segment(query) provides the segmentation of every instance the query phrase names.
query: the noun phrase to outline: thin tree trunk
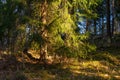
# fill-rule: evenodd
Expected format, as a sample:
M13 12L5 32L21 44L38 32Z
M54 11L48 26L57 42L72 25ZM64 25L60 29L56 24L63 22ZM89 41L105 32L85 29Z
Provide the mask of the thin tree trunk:
M114 0L112 0L112 37L114 33L114 29L115 19L114 21L115 17L115 11L114 4Z
M107 35L111 40L111 32L110 19L110 0L107 0L106 4L108 5L106 5L107 11Z
M96 19L94 19L94 33L96 36L97 32L96 21Z
M102 26L102 38L104 34L104 19L103 18L104 18L102 14L102 23L101 22Z
M86 32L88 32L88 29L89 23L88 19L86 19Z

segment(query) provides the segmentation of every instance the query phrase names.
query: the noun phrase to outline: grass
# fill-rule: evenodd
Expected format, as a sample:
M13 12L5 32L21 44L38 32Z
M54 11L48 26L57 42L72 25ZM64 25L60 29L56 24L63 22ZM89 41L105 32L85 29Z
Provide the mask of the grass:
M72 62L60 64L54 64L50 65L46 68L42 69L43 68L36 66L40 69L37 69L37 74L36 72L32 73L30 72L25 74L31 78L31 80L35 80L33 79L37 78L41 80L120 80L120 52L119 54L120 50L118 49L113 50L107 49L109 50L100 51L90 55L91 56L91 60L83 60L79 62L76 60L75 60ZM35 67L35 66L36 65L32 66Z
M18 72L14 70L14 71L11 69L4 69L0 71L0 80L120 80L120 50L118 49L109 48L107 49L98 51L92 54L90 54L91 58L90 60L82 60L79 62L76 60L70 60L72 61L68 63L64 63L60 64L59 63L47 65L32 63L31 62L25 63L25 67L18 70ZM12 66L16 66L16 64L12 64Z

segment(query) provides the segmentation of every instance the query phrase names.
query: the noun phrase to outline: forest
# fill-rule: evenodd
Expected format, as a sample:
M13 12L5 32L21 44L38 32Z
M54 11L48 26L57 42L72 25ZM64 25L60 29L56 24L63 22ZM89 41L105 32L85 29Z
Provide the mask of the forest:
M0 80L120 80L120 8L120 0L0 0Z

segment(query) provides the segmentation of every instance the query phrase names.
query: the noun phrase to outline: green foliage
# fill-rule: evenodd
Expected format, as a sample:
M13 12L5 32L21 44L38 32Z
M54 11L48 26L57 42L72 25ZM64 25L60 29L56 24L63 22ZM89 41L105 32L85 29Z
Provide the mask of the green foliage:
M91 33L87 32L84 34L80 34L79 38L81 39L79 40L85 40L89 39L90 34Z
M33 33L30 37L32 42L33 41L34 41L41 45L45 43L45 41L42 37L42 36L37 33Z
M69 47L63 46L59 47L58 50L57 48L55 52L60 56L67 57L71 57L72 53L72 51ZM72 55L72 57L73 57L73 56Z
M91 33L87 32L84 34L80 34L79 37L80 42L81 41L79 45L79 51L78 56L84 58L88 57L88 55L92 52L96 51L96 44L95 46L92 42L91 44L89 40L90 38L90 34Z
M96 8L100 5L98 4L101 4L103 0L74 0L76 4L79 4L77 5L81 8L78 8L79 12L78 15L81 16L88 18L97 18L98 16L96 10L95 12Z
M92 11L93 12L91 8L94 4L96 7L98 2L96 0L88 2L87 0L66 0L68 1L62 0L49 0L51 1L45 0L47 1L45 4L45 1L41 1L37 0L38 1L32 0L33 1L25 0L14 0L10 1L6 1L8 2L6 4L2 4L3 8L4 9L0 9L1 10L0 19L2 21L0 24L1 28L0 33L7 32L6 29L9 31L8 36L9 34L9 38L11 38L16 41L14 47L20 45L20 46L16 48L23 49L24 47L28 47L34 49L39 49L44 48L43 46L47 45L48 47L47 52L50 53L54 54L54 53L60 56L72 57L76 57L79 55L86 55L87 53L92 51L96 48L87 42L87 40L89 37L89 33L84 34L80 34L79 32L78 23L78 15L79 17L81 13L83 14L85 14L80 11L82 10L88 14L92 15ZM43 18L48 23L44 24L43 24ZM15 33L16 35L14 38L12 37ZM27 33L27 28L29 28L29 30ZM4 16L3 14L4 12ZM46 37L45 35L46 33Z

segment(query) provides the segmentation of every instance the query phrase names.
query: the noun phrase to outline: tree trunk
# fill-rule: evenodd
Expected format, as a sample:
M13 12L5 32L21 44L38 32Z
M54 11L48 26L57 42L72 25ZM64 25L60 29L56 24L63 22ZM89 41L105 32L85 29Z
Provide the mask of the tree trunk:
M102 14L102 24L101 22L102 26L102 38L104 34L104 18L103 20L104 16Z
M97 32L96 21L96 19L94 19L94 33L96 36Z
M115 11L114 4L114 0L112 0L112 37L114 33L114 29L115 19L114 21L115 17Z
M110 0L107 0L106 4L107 12L107 35L111 40L111 32L110 19Z
M86 32L88 32L88 29L89 23L88 19L86 19Z
M47 1L45 0L43 3L41 11L42 13L41 17L42 16L41 20L42 24L42 31L43 31L41 35L44 40L47 40L47 29L46 31L47 23L47 18L46 20L47 16L47 8L48 4L47 6ZM41 46L40 56L40 60L44 62L45 63L47 62L45 62L47 55L47 43L48 42L44 41L45 43L42 45Z

